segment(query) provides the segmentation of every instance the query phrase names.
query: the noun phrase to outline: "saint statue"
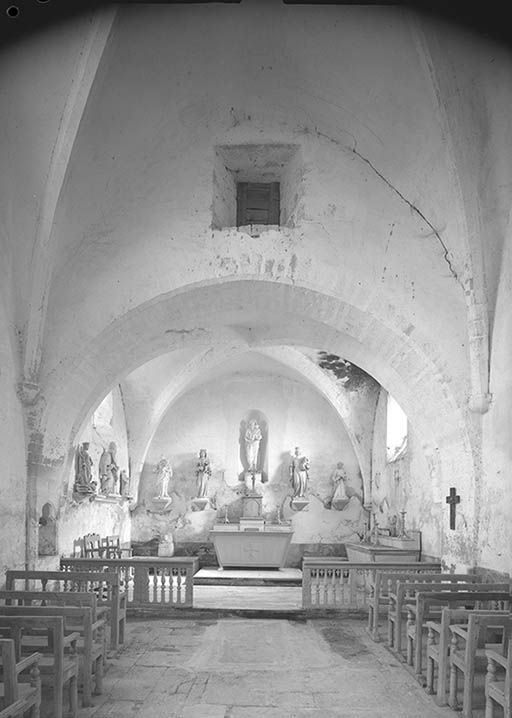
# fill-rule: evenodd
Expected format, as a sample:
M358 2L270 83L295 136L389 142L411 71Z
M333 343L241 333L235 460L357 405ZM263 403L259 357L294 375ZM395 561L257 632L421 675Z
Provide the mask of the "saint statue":
M309 460L307 457L301 454L299 447L295 447L295 449L290 466L290 479L293 489L293 498L303 498L306 494L309 476L308 475L308 471L310 467Z
M129 487L130 479L125 468L120 473L119 480L120 478L120 494L123 496L129 496Z
M168 491L169 483L173 475L173 471L170 463L166 457L162 457L153 471L158 474L158 479L160 486L160 493L158 498L170 498Z
M336 467L333 472L331 478L334 484L335 489L332 501L334 502L338 500L346 500L349 498L346 493L345 483L347 479L344 469L344 466L342 462L338 462Z
M259 446L262 439L262 432L256 420L253 419L249 421L245 434L245 449L248 466L248 470L254 473L257 469Z
M104 449L99 461L98 467L100 483L100 489L101 493L107 495L107 494L116 493L119 476L118 474L119 468L116 461L117 448L115 442L111 441L107 449Z
M201 449L199 452L199 456L196 467L196 492L197 498L205 498L206 496L208 481L211 475L211 467L209 458L208 458L206 449Z
M83 442L77 449L75 457L75 491L82 493L95 493L96 483L92 478L92 459L89 454L89 442Z

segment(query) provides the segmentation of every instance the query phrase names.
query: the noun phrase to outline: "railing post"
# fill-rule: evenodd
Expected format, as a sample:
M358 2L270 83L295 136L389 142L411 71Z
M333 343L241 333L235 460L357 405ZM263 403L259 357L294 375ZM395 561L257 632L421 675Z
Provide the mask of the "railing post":
M302 604L303 608L311 608L311 571L310 567L303 564L302 577Z
M149 568L147 565L136 563L134 567L133 588L133 601L134 605L142 606L149 604Z

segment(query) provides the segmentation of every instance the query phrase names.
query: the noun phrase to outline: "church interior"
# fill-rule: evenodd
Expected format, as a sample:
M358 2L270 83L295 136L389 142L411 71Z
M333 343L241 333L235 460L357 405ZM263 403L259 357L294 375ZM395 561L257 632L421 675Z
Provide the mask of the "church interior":
M238 590L227 578L236 569L286 572L305 624L247 615L225 619L171 608L156 621L129 614L125 651L116 652L105 678L139 686L130 698L114 685L107 702L71 709L71 716L105 718L123 715L250 718L254 716L451 716L452 708L436 703L408 673L389 672L390 654L364 634L364 622L320 612L316 624L304 610L313 610L307 581L349 581L343 562L413 566L423 562L446 574L465 575L492 586L503 614L509 609L512 562L512 363L512 230L512 56L507 44L411 6L287 3L277 0L242 0L238 2L103 3L6 44L0 52L0 456L0 589L10 589L7 571L58 572L64 558L124 558L122 581L137 581L137 567L154 562L143 578L157 596L182 583L186 603L207 590ZM284 658L297 678L268 705L258 692L241 705L196 678L219 665L216 681L237 670L276 672ZM337 675L343 669L349 682L376 681L376 703L356 703L343 713ZM117 548L109 553L86 543L87 537L115 537ZM179 641L179 660L163 662L164 646ZM11 619L6 600L0 607L0 635ZM511 688L495 715L511 716ZM249 581L251 606L258 607L261 586ZM392 681L411 704L393 705ZM507 682L512 683L512 649L505 650ZM231 639L236 649L228 661L220 648ZM300 677L307 651L311 686ZM287 586L275 586L276 596L286 604ZM352 655L346 647L359 640L362 652ZM464 705L464 718L480 714Z

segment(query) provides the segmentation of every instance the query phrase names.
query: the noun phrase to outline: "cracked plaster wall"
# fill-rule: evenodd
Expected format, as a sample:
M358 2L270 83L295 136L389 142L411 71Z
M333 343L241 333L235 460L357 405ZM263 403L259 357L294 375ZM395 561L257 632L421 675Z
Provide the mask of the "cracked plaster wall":
M512 442L511 438L512 416L512 366L511 361L512 325L512 237L509 226L498 295L495 320L493 330L492 359L490 385L493 398L489 412L482 419L483 429L482 474L479 490L479 504L480 508L479 523L480 547L479 563L483 566L512 575L512 480Z
M232 375L215 383L202 386L188 392L172 405L161 424L149 449L140 484L139 505L133 515L133 539L142 541L172 533L175 544L207 542L209 530L227 503L230 521L238 520L241 510L238 476L242 469L239 457L239 423L250 410L260 410L268 418L268 482L262 486L264 514L268 520L275 521L278 505L282 509L283 517L291 520L295 532L293 544L332 544L356 538L355 531L361 528L362 518L361 505L362 483L356 457L344 428L331 406L311 388L301 382L278 376ZM292 513L286 496L290 494L289 473L290 452L296 444L309 453L311 464L309 489L310 505L304 512ZM214 500L218 510L192 511L190 501L195 494L195 466L198 450L203 447L208 449L213 471L208 493ZM158 479L153 470L163 454L172 462L174 473L170 486L172 502L169 512L157 513L163 507L153 504L152 498L158 494ZM348 492L353 497L343 512L328 508L335 488L330 478L337 461L343 461L346 467Z
M420 439L409 421L407 448L406 452L393 461L388 461L386 453L387 423L387 392L382 388L376 410L373 437L372 468L372 492L371 511L375 512L378 525L383 528L389 526L389 517L394 514L400 519L399 511L406 510L406 529L420 530L422 534L422 554L437 560L442 556L442 528L440 524L441 512L433 500L432 480ZM459 524L463 520L459 514Z
M0 307L0 394L1 400L0 423L0 455L2 459L2 468L0 484L0 575L3 579L6 568L23 568L25 560L25 548L27 481L25 446L25 431L22 407L15 390L17 374L16 355L13 350L14 340L6 322L2 304Z

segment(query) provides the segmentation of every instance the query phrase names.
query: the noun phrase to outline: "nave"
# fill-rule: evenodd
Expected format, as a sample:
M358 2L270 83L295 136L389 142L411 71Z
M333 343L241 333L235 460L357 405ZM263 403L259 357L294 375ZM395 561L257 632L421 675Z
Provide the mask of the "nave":
M422 718L434 718L453 715L450 710L436 707L414 679L382 645L373 643L364 630L364 621L351 618L296 620L230 618L220 619L144 619L129 620L125 648L106 673L103 695L94 697L94 707L79 710L79 718L269 718Z

